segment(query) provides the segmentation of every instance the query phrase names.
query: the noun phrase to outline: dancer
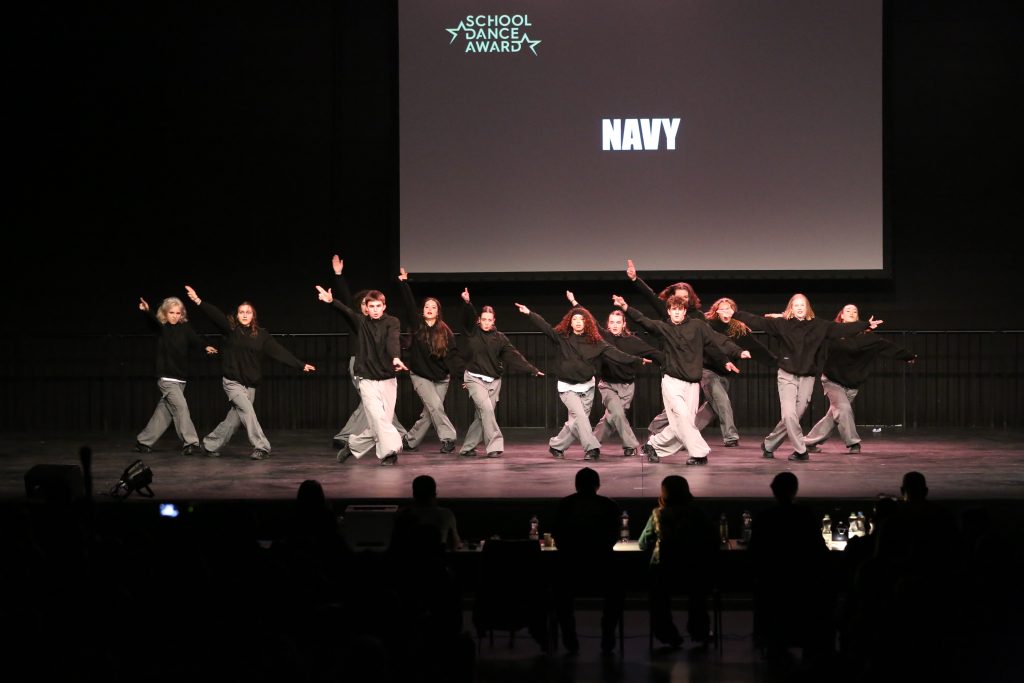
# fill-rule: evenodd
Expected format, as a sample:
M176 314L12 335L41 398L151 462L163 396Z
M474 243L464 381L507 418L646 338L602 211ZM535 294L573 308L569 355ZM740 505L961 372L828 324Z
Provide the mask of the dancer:
M613 303L626 311L630 318L650 333L662 337L665 356L661 386L665 410L669 425L660 432L650 437L642 449L650 463L654 463L684 447L689 452L688 465L706 465L709 448L694 423L699 395L699 385L705 354L731 372L740 372L718 346L709 327L705 323L686 317L686 302L679 296L670 296L666 303L670 321L651 320L631 306L620 295L613 295Z
M364 316L333 297L332 291L316 285L319 300L332 305L341 312L358 337L358 349L353 371L359 378L358 387L363 409L366 413L367 427L348 439L348 455L339 454L338 463L344 463L350 455L359 459L373 448L381 466L397 466L397 454L402 445L402 437L392 423L397 395L397 371L409 370L401 360L399 343L400 325L398 319L385 313L386 299L383 293L377 290L369 290L365 299L368 314Z
M788 437L795 450L787 459L797 462L809 461L800 420L810 401L815 378L820 373L823 347L827 339L852 335L869 328L874 329L884 321L874 319L845 323L826 321L816 317L806 296L798 292L791 297L781 317L763 317L736 309L733 316L755 330L765 331L780 344L781 352L778 359L777 381L781 412L781 420L762 443L762 457L769 459L774 458L774 451Z
M245 427L248 439L253 448L250 459L263 460L270 458L271 446L259 423L253 406L257 387L262 379L262 357L266 355L288 366L300 369L306 373L315 371L315 367L298 359L274 339L267 330L259 326L255 309L248 301L244 301L237 307L235 316L227 317L219 308L202 300L191 286L185 285L188 296L200 309L226 335L222 367L222 385L231 406L225 418L202 442L206 454L211 457L219 457L221 448L228 443L240 424Z
M598 442L603 443L610 432L617 432L621 437L624 457L635 456L639 444L626 414L630 407L635 391L636 370L632 363L622 364L606 359L601 369L597 387L606 410L594 427L593 433ZM663 364L664 354L629 329L624 312L614 308L608 315L607 326L598 328L601 335L606 341L627 354L637 356ZM580 306L571 290L565 294L573 306Z
M351 435L359 433L365 430L367 426L366 416L360 401L340 430L332 439L332 446L337 451L336 456L337 462L342 462L348 458L351 453L348 447L348 440ZM345 279L342 274L344 262L336 253L332 259L332 269L334 274L332 291L334 298L338 299L350 308L354 308L357 301L363 316L368 315L365 302L365 296L369 290L360 290L355 296L351 295ZM352 354L349 358L348 369L352 384L358 394L358 386L359 378L354 371L356 355ZM407 430L400 424L397 415L393 418L392 423L403 438L404 447Z
M597 461L600 456L600 443L593 433L589 417L595 393L597 366L603 358L614 362L632 366L634 370L650 360L624 353L604 340L599 333L596 321L587 309L574 305L553 328L540 316L524 305L516 303L517 308L559 348L555 369L559 397L568 410L568 418L560 432L549 440L549 451L554 458L563 459L565 450L578 438L585 452L584 461Z
M422 413L404 438L403 447L407 450L415 450L432 424L441 442L440 452L445 454L454 452L456 442L456 430L443 408L450 381L451 365L458 357L454 334L444 321L440 302L431 296L424 300L420 316L416 313L417 307L405 269L400 267L399 281L405 308L411 330L409 363L412 386L423 403Z
M459 455L465 457L477 456L476 446L484 441L488 458L500 458L504 448L503 436L495 418L495 408L499 398L502 375L509 369L525 372L539 378L545 374L527 361L502 332L496 329L494 308L485 305L478 316L475 308L471 302L469 291L466 287L461 294L463 301L463 319L468 347L468 357L464 377L464 384L475 406L474 419L466 433Z
M916 361L917 355L877 335L864 331L853 335L831 339L828 344L828 353L821 379L822 386L830 408L805 437L804 442L809 452L820 452L819 446L827 440L836 428L850 454L859 454L861 450L861 439L857 431L852 405L861 385L869 375L871 362L880 355L888 355L912 365ZM856 305L846 304L837 315L834 322L851 323L859 321L859 310Z
M705 323L706 319L701 310L701 302L694 289L689 283L679 282L669 285L657 294L639 277L632 259L627 259L626 276L634 283L641 294L651 305L662 320L669 320L664 302L671 296L678 296L685 302L687 317ZM729 338L715 331L714 338L723 352L733 360L750 357L749 353L743 354L744 350L732 343ZM652 435L658 433L668 425L667 413L663 410L652 419L647 432ZM707 368L717 373L725 372L724 368L713 367L708 364Z
M725 447L735 447L739 445L739 435L735 425L731 403L728 392L729 382L727 374L706 363L702 373L701 386L706 400L698 410L695 421L698 430L703 430L717 415ZM776 357L750 334L750 328L740 321L733 318L736 307L735 301L728 298L721 298L714 302L705 316L712 330L725 336L749 353L747 357L769 366L776 366Z
M139 310L143 312L147 323L158 335L156 366L157 383L161 397L148 423L136 438L134 450L140 453L152 452L152 447L173 422L176 434L183 444L182 454L186 456L197 454L201 451L198 435L191 419L184 392L188 374L188 350L190 346L202 348L210 355L218 353L216 348L205 344L189 323L183 302L177 297L165 298L154 315L147 301L140 297Z

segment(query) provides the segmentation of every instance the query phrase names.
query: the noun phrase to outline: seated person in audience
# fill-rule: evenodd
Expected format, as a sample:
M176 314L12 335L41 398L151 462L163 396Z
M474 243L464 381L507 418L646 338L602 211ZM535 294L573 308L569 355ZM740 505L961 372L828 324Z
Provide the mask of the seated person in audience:
M717 532L711 520L695 503L686 478L673 474L662 480L658 507L653 510L639 539L640 550L651 550L650 611L654 638L672 647L680 647L684 640L672 620L671 597L677 587L687 592L689 597L687 630L693 640L705 645L710 637L710 618L707 608L707 598L711 588L715 557L719 544Z
M572 654L580 651L574 613L574 597L583 590L603 597L601 650L606 654L614 650L616 628L623 609L622 581L615 576L612 570L613 548L618 539L621 508L611 499L598 494L600 479L598 472L586 466L578 471L575 478L575 493L561 499L556 512L554 535L558 550L559 568L555 575L556 612L565 648Z
M412 481L412 502L399 510L396 516L392 540L393 546L396 542L400 545L406 541L405 535L409 534L412 528L419 525L428 525L436 529L438 542L450 550L461 546L462 542L459 536L454 514L449 508L440 506L437 499L437 483L430 475L419 475Z

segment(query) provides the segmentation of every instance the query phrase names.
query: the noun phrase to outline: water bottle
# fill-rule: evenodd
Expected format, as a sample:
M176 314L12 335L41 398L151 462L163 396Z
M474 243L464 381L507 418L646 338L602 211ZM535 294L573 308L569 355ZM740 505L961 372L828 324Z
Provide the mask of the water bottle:
M744 511L742 517L742 543L746 544L750 542L752 531L752 517L749 511Z
M529 539L533 541L539 541L539 521L538 517L535 513L530 520Z
M832 523L830 515L826 513L822 519L822 536L826 544L830 546L832 541Z
M620 542L627 542L630 540L629 517L628 511L624 510L621 515L620 538Z
M720 516L719 526L720 542L724 545L728 545L729 535L728 522L726 513L723 512Z

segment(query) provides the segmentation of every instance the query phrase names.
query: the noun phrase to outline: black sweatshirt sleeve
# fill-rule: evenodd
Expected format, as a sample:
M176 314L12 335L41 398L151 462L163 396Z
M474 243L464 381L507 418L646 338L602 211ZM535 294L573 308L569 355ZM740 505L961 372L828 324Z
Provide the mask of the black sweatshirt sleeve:
M231 328L230 322L221 310L212 304L207 303L205 300L201 300L199 308L213 323L225 333L231 333Z
M536 327L546 336L552 341L557 344L559 343L559 336L550 325L550 324L539 315L532 311L527 315L532 324Z
M162 325L151 310L146 311L139 310L143 314L146 325L152 332L159 333L162 329Z
M263 351L269 356L275 360L289 366L301 369L305 366L305 363L297 358L289 351L271 336L264 331L268 338L263 347Z
M471 334L476 326L478 315L474 305L470 302L463 301L463 311L462 315L464 331Z
M666 304L657 295L642 278L638 276L633 282L637 289L650 305L651 305L659 319L667 316Z
M656 321L651 320L633 306L629 306L626 312L629 317L649 333L657 335L661 335L661 330Z
M341 301L351 308L355 308L355 303L353 300L351 292L347 284L347 281L343 274L333 274L333 285L332 294L334 298Z
M507 339L500 352L499 356L509 369L529 374L536 375L541 372L538 368L531 364Z
M422 316L417 315L417 307L411 287L407 280L399 280L399 287L401 294L406 323L410 330L416 330L422 323Z
M330 304L342 313L348 323L354 331L358 332L359 328L358 323L360 319L355 316L362 314L356 314L353 309L341 302L339 299L335 298Z

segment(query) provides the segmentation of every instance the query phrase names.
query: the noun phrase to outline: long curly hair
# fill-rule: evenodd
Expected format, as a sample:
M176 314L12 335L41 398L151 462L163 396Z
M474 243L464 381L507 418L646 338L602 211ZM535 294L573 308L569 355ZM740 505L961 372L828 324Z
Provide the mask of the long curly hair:
M689 283L683 282L678 282L665 287L658 295L659 299L665 301L674 294L677 289L685 289L688 295L688 309L701 310L701 302L694 289Z
M583 335L587 337L591 342L600 342L602 338L600 334L597 322L591 313L585 308L577 306L570 309L559 323L553 328L555 332L566 337L573 333L571 326L571 320L576 315L582 315L584 322L584 328Z
M726 335L734 338L744 336L750 333L750 328L744 323L733 317L727 324ZM726 304L734 310L738 309L735 301L727 297L723 297L715 301L705 315L706 320L718 320L718 310L721 305Z
M452 331L443 320L441 303L436 298L427 297L423 303L433 301L437 307L437 317L434 326L423 324L418 327L414 333L417 340L429 350L431 357L443 358L447 355L450 341L453 337Z

